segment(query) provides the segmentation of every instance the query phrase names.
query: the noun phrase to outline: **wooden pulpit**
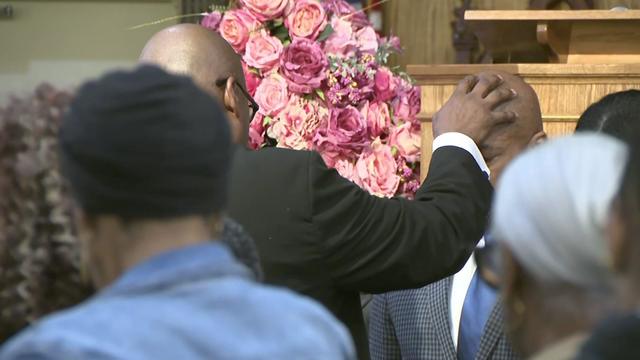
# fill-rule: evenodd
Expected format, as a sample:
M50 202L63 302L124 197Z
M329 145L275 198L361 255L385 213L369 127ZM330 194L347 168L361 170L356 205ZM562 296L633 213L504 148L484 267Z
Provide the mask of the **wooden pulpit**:
M416 80L422 91L422 106L420 117L422 124L422 148L421 177L425 178L431 156L433 136L431 124L431 118L450 96L456 85L464 76L487 70L501 70L521 76L536 92L539 97L545 131L552 137L572 133L578 118L587 107L609 93L640 87L640 11L582 11L467 11L465 17L492 58L497 63L466 65L409 65L406 70Z

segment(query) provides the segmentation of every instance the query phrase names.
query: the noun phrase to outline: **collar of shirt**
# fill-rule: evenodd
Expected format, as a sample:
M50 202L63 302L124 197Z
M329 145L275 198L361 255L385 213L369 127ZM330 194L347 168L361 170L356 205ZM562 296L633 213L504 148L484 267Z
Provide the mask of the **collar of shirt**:
M217 241L211 241L201 244L188 246L157 255L131 268L110 286L104 289L99 296L109 296L135 292L145 292L185 281L195 281L216 276L235 276L251 278L250 271L236 260L228 248Z

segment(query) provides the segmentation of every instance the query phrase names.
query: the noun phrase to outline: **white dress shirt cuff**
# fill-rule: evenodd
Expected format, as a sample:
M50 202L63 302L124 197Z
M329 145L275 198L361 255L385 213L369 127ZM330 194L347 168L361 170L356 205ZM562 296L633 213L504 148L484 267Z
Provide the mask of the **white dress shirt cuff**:
M471 154L482 171L486 173L489 178L490 174L490 171L478 147L471 138L461 133L455 132L449 132L440 135L433 140L433 153L439 148L445 146L455 146L465 150Z

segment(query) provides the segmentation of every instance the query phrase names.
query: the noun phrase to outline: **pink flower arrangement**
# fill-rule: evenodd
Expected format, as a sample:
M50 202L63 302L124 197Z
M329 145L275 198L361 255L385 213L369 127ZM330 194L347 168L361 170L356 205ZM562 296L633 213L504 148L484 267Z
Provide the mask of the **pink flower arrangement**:
M233 8L212 12L203 18L202 25L219 33L234 49L242 59L247 89L260 107L249 127L249 146L254 149L273 145L284 148L318 151L329 166L370 193L382 197L402 196L412 197L419 187L420 129L417 118L420 108L420 92L407 75L390 69L386 64L389 53L401 51L398 37L382 38L378 36L364 14L356 10L344 0L238 0Z

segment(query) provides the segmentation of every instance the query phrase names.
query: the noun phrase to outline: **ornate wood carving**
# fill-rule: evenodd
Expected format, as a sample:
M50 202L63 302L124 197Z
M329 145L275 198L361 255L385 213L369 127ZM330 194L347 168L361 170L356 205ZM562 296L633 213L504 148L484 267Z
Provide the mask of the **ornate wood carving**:
M455 51L455 63L462 64L474 63L475 52L478 50L478 40L464 20L464 14L466 10L470 9L471 5L471 0L464 0L462 4L454 9L454 16L455 20L450 23L453 29L453 44Z

